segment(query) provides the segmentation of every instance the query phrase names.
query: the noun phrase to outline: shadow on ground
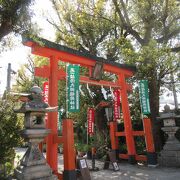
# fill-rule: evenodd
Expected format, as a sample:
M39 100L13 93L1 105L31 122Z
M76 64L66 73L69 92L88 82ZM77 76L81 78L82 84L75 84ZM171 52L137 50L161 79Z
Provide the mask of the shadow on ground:
M103 167L104 163L96 160L96 165L99 169L99 171L94 171L96 172L91 171L91 179L94 180L180 180L180 168L174 168L158 167L154 168L145 166L146 165L131 165L126 162L119 163L120 170L115 172L113 170L111 166L108 170L103 170ZM16 148L16 152L18 156L18 158L16 158L15 165L17 164L19 159L22 157L26 150L27 149L21 148ZM62 154L59 154L58 159L58 169L59 171L63 171L63 158ZM87 160L87 162L90 169L91 167L91 160Z

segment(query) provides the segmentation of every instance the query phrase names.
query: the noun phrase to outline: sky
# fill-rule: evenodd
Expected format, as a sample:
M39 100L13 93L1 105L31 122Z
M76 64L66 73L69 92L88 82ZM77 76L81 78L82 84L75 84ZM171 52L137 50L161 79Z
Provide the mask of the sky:
M2 95L6 87L7 81L7 73L8 63L11 63L11 69L17 72L21 65L25 64L27 61L27 56L32 53L31 52L30 48L23 46L21 42L21 37L19 36L9 35L13 38L13 42L15 46L10 50L5 51L0 54L0 96ZM41 34L40 36L49 40L53 41L54 39L54 30L52 26L46 20L46 16L50 16L54 18L56 14L53 14L51 1L47 0L35 0L34 6L33 4L32 7L31 7L34 13L34 15L32 21L37 23L38 25L42 30ZM11 85L16 82L15 81L16 75L12 75L11 78Z

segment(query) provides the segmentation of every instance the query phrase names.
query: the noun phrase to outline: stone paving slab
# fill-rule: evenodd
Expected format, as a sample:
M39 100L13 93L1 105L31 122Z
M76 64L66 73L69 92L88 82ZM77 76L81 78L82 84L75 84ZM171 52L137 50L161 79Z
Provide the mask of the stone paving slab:
M110 165L110 169L106 170L103 170L103 167L104 163L96 160L96 167L100 168L99 169L99 171L93 172L92 171L90 172L92 180L180 180L180 168L174 168L158 167L154 168L145 166L146 165L131 165L126 162L123 162L119 163L120 170L115 172L113 170L111 166ZM63 170L63 159L62 154L59 154L58 159L58 170L61 171ZM16 151L19 156L22 157L25 152L25 149L19 148L17 148ZM91 167L91 160L87 160L87 162L90 169Z

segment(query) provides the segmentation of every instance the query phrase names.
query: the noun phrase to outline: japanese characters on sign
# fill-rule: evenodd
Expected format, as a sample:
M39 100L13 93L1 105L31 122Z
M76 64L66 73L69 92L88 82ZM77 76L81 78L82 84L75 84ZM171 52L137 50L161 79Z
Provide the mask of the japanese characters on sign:
M67 68L67 73L68 77L67 78L68 94L68 111L71 112L75 112L79 111L79 66L75 65L69 65Z
M44 101L46 103L48 103L48 96L49 90L49 86L48 82L44 82L43 87ZM47 122L48 118L48 116L46 112L45 118L45 122Z
M114 93L114 119L116 120L120 118L120 91L118 90L114 90L113 95Z
M44 82L43 86L44 100L45 103L48 103L48 95L49 87L48 82Z
M150 109L149 100L148 85L148 81L146 80L140 80L139 82L139 86L140 100L142 112L145 116L146 115L150 114Z
M88 108L87 118L88 122L88 133L89 135L93 135L94 133L94 126L95 116L95 112L94 108Z

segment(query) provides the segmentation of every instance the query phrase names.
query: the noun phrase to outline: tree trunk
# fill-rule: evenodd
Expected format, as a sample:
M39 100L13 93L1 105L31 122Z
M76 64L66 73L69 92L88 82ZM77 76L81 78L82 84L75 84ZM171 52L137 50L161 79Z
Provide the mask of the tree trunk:
M161 129L161 123L158 119L157 121L157 117L159 114L159 93L160 87L158 82L156 78L156 76L152 76L152 77L149 81L149 91L150 101L151 117L152 124L153 130L153 134L155 146L155 149L158 153L162 148L162 137L163 135Z

